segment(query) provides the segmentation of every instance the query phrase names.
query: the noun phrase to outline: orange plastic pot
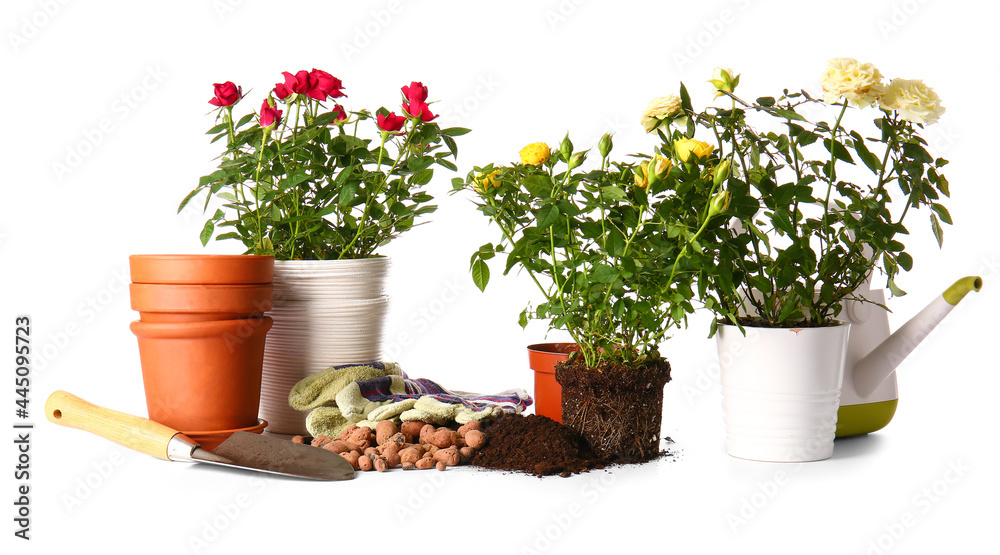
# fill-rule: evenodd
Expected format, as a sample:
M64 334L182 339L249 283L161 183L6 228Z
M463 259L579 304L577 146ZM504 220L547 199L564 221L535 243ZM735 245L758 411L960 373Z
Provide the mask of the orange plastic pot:
M561 393L561 388L555 378L555 366L558 362L567 360L570 353L579 351L578 345L574 343L542 343L528 346L529 367L534 371L534 397L536 414L546 416L558 422L562 422Z
M273 280L274 257L270 256L240 255L133 255L129 257L130 267L130 275L132 283L151 284L213 284L217 285L254 284L270 284Z
M256 425L258 421L265 336L273 323L270 317L254 319L169 323L132 322L130 328L138 339L145 393L149 418L180 431L204 431L241 429Z
M259 317L272 308L273 285L211 285L151 284L131 283L130 288L131 308L140 312L140 322L172 322L226 320L255 317Z

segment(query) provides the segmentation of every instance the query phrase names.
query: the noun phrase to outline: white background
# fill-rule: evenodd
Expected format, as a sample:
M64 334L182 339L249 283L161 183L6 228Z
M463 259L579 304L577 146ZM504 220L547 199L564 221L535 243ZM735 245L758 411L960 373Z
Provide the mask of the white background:
M588 553L642 548L683 553L970 553L996 545L996 393L1000 388L995 350L998 270L995 114L1000 65L993 4L925 1L815 3L766 1L612 2L569 0L313 2L217 0L154 3L19 1L4 2L0 51L5 78L0 91L2 312L10 344L15 314L30 314L36 357L32 391L31 542L13 538L14 445L0 461L2 553L51 553L85 544L109 553L214 553L337 550ZM934 154L948 158L954 220L939 251L924 214L913 214L906 243L916 267L898 281L911 294L890 301L896 328L959 276L983 275L986 288L960 305L899 369L900 404L896 419L883 432L837 443L833 460L803 465L753 463L726 456L714 342L706 339L708 316L699 315L663 347L675 371L664 393L663 432L676 440L674 459L560 480L463 471L361 475L349 483L320 483L264 479L154 460L85 433L52 426L41 417L48 393L59 388L124 412L146 414L136 344L128 329L127 256L136 253L238 253L235 241L202 248L197 238L202 221L196 211L175 215L177 203L212 166L218 150L206 140L211 83L232 80L250 91L244 110L256 106L285 70L323 68L344 80L350 107L396 106L400 86L419 79L429 87L442 123L475 130L459 140L462 175L475 164L512 161L523 144L536 141L558 142L568 129L579 147L592 146L604 131L614 132L618 155L652 149L637 120L651 97L674 93L683 79L699 107L712 101L706 80L715 66L731 66L742 75L741 96L778 95L783 87L817 90L826 59L842 55L875 63L887 77L922 78L940 94L949 112L926 132ZM498 277L482 295L467 276L469 254L494 237L467 197L449 195L451 173L441 170L430 186L441 207L432 220L383 250L393 259L388 347L407 371L458 389L487 391L532 386L524 346L544 339L544 326L517 327L517 313L535 294L525 276ZM5 403L0 404L0 424L14 419L13 354L8 351Z

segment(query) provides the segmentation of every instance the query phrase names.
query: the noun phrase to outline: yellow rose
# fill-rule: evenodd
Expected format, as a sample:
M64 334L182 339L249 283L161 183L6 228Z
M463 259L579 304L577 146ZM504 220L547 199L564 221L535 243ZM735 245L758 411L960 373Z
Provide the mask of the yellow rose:
M695 158L694 162L705 159L714 151L714 147L705 142L695 139L685 138L674 141L674 151L678 159L682 162L688 162L692 154Z
M498 169L486 175L481 174L475 179L474 190L481 195L485 194L491 188L500 186L496 179L500 172Z
M713 78L708 80L716 90L716 98L723 95L723 91L732 93L739 82L739 75L735 75L734 71L729 68L717 67L713 72Z
M836 58L830 60L821 80L825 101L832 104L842 97L859 107L865 107L870 106L877 102L884 89L882 82L882 74L870 63L860 63L852 58Z
M634 186L641 188L646 188L648 184L648 179L646 173L646 169L645 165L640 165L636 167L634 177Z
M896 110L902 118L910 122L928 125L935 123L945 111L936 92L919 80L893 79L879 100L880 107L889 111Z
M528 145L521 149L520 156L522 163L530 165L541 165L548 161L551 156L551 149L545 142L536 142Z
M643 111L641 123L646 131L650 132L660 125L662 119L675 116L680 113L682 106L680 98L675 95L667 95L669 96L654 98Z

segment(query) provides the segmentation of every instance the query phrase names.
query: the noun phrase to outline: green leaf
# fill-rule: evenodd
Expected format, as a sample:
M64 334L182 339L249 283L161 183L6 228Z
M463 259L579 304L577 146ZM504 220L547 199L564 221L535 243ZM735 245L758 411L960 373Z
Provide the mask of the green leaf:
M921 145L914 143L904 143L902 146L903 154L907 157L918 162L926 164L932 164L934 160Z
M806 119L795 112L791 110L785 109L774 108L770 108L765 110L777 116L785 118L789 120L806 121Z
M909 272L912 268L913 262L912 256L904 252L902 252L897 255L897 261L900 267Z
M236 126L237 128L241 127L253 119L254 115L255 114L251 112L251 113L244 115L238 122Z
M209 130L205 133L209 135L224 132L228 127L226 123L220 123Z
M188 194L182 201L177 209L177 213L180 213L190 201L195 196L201 191L201 186Z
M937 214L940 218L940 220L948 224L953 224L950 214L946 208L942 205L934 203L930 206Z
M680 96L682 103L682 109L688 112L692 112L693 110L691 101L690 96L684 84L681 82L680 89Z
M598 283L612 283L620 277L620 273L618 270L607 265L598 263L594 267L590 275L592 280Z
M447 128L440 131L441 134L447 136L452 137L464 135L470 132L471 130L466 128L456 127L451 128Z
M360 183L359 181L353 180L347 182L342 186L339 194L338 203L339 206L344 207L349 206L356 196Z
M552 182L550 177L546 175L541 175L535 174L526 176L523 182L525 189L535 197L538 198L550 198L552 190Z
M896 284L893 279L890 278L888 281L888 286L891 292L892 296L897 297L906 295L906 292L899 288Z
M761 97L756 99L756 103L760 105L766 107L772 107L775 103L775 99L772 97Z
M226 176L226 171L221 169L207 175L201 177L199 181L199 188L215 182L219 181Z
M520 326L523 330L528 324L528 312L525 308L520 314L518 322Z
M477 259L472 265L472 274L473 280L477 287L484 292L490 278L490 271L488 265L480 259Z
M416 185L425 185L430 182L433 176L433 170L429 168L421 171L414 175L412 183Z
M206 246L208 242L211 238L214 231L215 226L214 221L210 220L205 223L205 226L201 232L200 237L203 246Z
M602 188L603 194L609 197L620 200L627 200L628 196L626 192L620 188L612 185L613 186L606 186Z
M540 231L546 229L559 220L560 213L557 205L553 203L544 206L539 209L536 216L537 223L537 227Z
M847 163L854 164L853 158L844 145L839 142L827 139L823 142L828 151L831 151L834 157Z
M943 231L941 227L937 217L935 214L931 214L930 217L932 226L932 230L940 249L943 245Z

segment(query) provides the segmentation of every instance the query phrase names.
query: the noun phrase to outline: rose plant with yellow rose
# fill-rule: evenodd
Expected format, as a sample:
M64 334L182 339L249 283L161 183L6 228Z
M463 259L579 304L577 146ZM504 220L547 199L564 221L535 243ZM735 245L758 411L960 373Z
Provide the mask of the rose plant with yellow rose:
M793 327L830 325L841 310L841 301L855 299L855 292L876 270L884 273L893 295L905 294L894 282L898 273L914 265L900 238L909 233L903 219L924 207L939 245L943 241L941 223L953 223L941 199L949 195L949 183L940 170L948 161L931 155L921 134L924 126L936 122L944 110L936 93L920 81L895 79L886 84L875 66L847 58L832 59L821 79L822 99L803 91L747 101L712 81L718 93L730 101L726 107L709 107L696 113L682 89L683 113L693 125L715 137L707 164L728 162L734 169L723 185L731 198L731 225L726 237L704 250L698 281L703 302L720 316L711 329L713 334L719 324ZM873 126L855 129L846 124L844 115L850 110L876 112ZM810 121L805 115L829 113L831 121Z
M520 312L520 324L525 327L531 318L547 321L551 329L565 329L580 349L554 371L562 389L562 421L579 429L599 452L644 460L658 453L662 385L669 379L669 366L658 350L672 329L681 326L694 308L696 293L693 277L702 270L694 253L704 250L724 225L727 194L718 192L726 174L703 163L712 148L689 142L679 131L664 139L652 155L639 155L629 161L612 161L613 139L605 134L597 145L600 160L596 167L586 168L589 151L576 151L568 135L556 150L538 142L521 149L519 162L475 167L465 179L453 179L454 189L473 193L478 209L495 224L496 240L483 245L471 258L472 278L481 290L490 282L490 259L502 258L504 276L517 267L534 281L545 300ZM648 411L650 419L623 417L632 410ZM627 382L637 381L642 392L627 393ZM610 400L596 391L622 397ZM567 394L584 388L586 395ZM667 119L677 112L658 114ZM637 399L650 394L648 402Z

